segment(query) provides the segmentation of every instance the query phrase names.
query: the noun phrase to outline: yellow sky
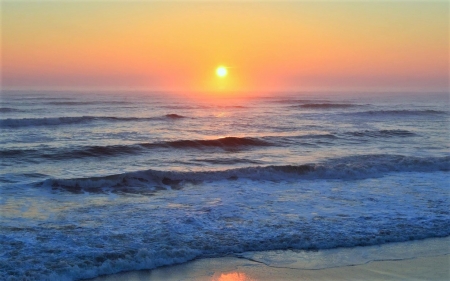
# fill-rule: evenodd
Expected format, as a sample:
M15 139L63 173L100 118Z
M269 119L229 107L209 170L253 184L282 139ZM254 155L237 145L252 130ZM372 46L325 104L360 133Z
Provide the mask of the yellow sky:
M369 90L397 89L404 90L444 90L448 89L449 61L449 2L371 1L348 2L334 1L176 1L48 1L2 1L2 88L144 88L153 90L212 91L296 90L344 90L348 89ZM228 77L220 78L214 74L218 65L228 66Z

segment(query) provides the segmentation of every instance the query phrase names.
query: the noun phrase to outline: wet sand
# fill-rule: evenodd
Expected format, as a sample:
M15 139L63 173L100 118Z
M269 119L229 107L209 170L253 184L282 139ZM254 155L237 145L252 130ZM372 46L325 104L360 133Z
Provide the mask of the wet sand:
M363 264L338 266L330 268L316 269L298 269L299 262L298 257L294 251L276 251L284 258L291 256L291 260L284 265L268 265L260 261L250 260L246 258L230 257L199 259L183 264L159 268L149 271L135 271L105 276L94 279L92 281L117 281L121 280L140 281L146 280L150 281L175 280L221 281L294 280L450 280L450 254L441 254L448 251L450 246L447 238L432 240L433 246L427 242L420 244L418 248L416 242L396 243L395 247L404 247L411 254L423 255L403 259L370 261ZM423 251L429 245L436 247L440 244L441 250L435 256L429 251ZM347 254L346 249L334 249L332 255L339 253ZM389 249L389 244L376 248L381 251ZM358 247L362 250L367 247ZM325 255L329 255L325 249Z

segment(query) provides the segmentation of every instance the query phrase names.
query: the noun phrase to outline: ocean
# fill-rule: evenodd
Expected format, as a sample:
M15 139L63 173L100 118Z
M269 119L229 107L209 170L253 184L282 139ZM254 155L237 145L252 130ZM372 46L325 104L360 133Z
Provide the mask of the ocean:
M0 280L79 280L124 271L156 268L201 258L240 255L247 252L290 249L314 250L374 245L446 236L450 236L450 110L448 93L262 93L224 98L200 98L190 94L135 92L2 91L0 103L0 246Z

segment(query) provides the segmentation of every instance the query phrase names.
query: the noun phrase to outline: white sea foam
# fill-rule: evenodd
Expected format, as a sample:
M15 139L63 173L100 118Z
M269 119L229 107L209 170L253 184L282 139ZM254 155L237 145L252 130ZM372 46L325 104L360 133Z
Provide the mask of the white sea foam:
M267 96L260 98L199 101L161 95L125 93L90 94L56 93L14 93L6 96L2 94L3 118L0 122L0 182L0 242L2 250L0 257L0 280L76 280L122 271L153 268L205 257L215 257L252 251L290 249L298 251L357 247L399 241L449 236L450 230L448 113L448 97L378 95L350 96L309 94ZM274 256L267 263L280 264L280 259ZM309 108L295 106L309 104Z
M147 269L178 263L201 257L212 257L241 252L284 249L324 249L370 245L377 245L389 242L448 236L450 232L448 195L450 191L446 184L450 178L447 172L416 173L408 172L388 175L380 179L353 180L269 181L242 179L234 180L206 181L201 184L187 185L181 190L163 190L156 196L113 196L101 193L86 193L75 195L68 193L54 193L40 189L9 190L15 197L5 209L11 217L7 220L3 219L3 232L2 241L4 253L1 258L7 265L1 273L2 278L30 276L35 280L64 278L71 280L130 270ZM23 207L33 202L33 213L28 213ZM16 212L23 212L21 223L17 224ZM19 266L23 260L28 260L27 266ZM19 245L22 251L15 251Z

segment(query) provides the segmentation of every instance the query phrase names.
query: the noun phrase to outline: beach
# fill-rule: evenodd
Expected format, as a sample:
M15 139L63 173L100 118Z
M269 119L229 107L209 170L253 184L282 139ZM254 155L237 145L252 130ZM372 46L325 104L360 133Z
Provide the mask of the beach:
M235 258L218 258L195 261L189 264L153 270L154 271L138 271L96 278L95 281L117 281L121 280L136 281L150 280L154 281L165 280L196 280L201 281L220 280L239 281L262 280L302 280L306 281L313 280L393 280L433 280L440 281L448 280L450 276L449 269L449 263L450 257L448 255L432 257L418 258L409 260L389 261L378 261L363 265L341 267L328 269L314 270L304 270L280 268L273 268L263 265L255 263L243 261ZM210 269L207 271L203 268Z
M260 0L206 1L188 0L166 1L142 0L40 1L0 0L2 23L0 97L0 281L60 281L177 280L200 281L353 280L450 280L450 168L449 1L298 1Z
M449 166L450 161L447 125L449 114L446 94L430 96L396 94L372 95L317 93L256 94L250 97L199 100L189 96L139 92L60 93L12 92L2 93L3 111L0 119L1 163L0 238L3 254L0 258L0 280L81 280L125 272L151 270L152 276L161 271L164 280L171 271L197 279L240 270L252 278L292 276L328 272L329 268L359 268L378 264L377 260L400 260L424 257L421 253L408 252L409 247L398 246L395 242L424 241L450 235ZM426 257L449 254L442 245L435 245ZM211 268L200 272L195 268Z
M241 258L229 257L201 259L179 265L164 267L149 271L136 271L123 273L96 278L91 281L117 281L121 280L136 281L150 280L155 281L165 280L223 281L292 280L340 280L381 280L385 281L392 280L450 280L450 255L425 250L425 246L430 246L430 241L421 241L421 250L417 246L417 241L412 242L396 243L397 247L408 249L415 254L420 256L410 257L406 259L384 260L374 260L362 264L344 265L330 268L312 269L306 269L292 268L288 266L271 266L263 263ZM448 238L431 241L435 247L439 245L448 252L449 248ZM291 251L282 251L286 258L296 259L296 255ZM388 250L389 244L377 248L378 251Z

